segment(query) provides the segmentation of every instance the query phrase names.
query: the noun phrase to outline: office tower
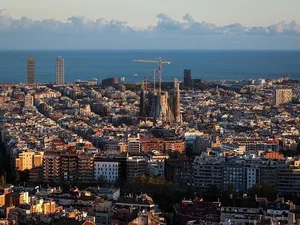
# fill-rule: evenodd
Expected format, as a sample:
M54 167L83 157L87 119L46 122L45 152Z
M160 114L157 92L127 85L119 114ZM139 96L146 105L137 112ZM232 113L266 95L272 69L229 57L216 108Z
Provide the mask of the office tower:
M64 83L64 59L62 57L58 57L56 61L56 84L59 85L63 85Z
M184 70L184 85L187 86L192 86L193 84L192 75L191 70L185 69Z
M283 88L279 88L275 90L275 105L279 106L281 104L290 103L292 100L292 89Z
M173 111L174 117L176 122L181 122L180 105L180 84L175 78L174 83L174 113Z
M30 84L34 84L35 82L35 62L34 58L30 56L27 61L27 83Z
M28 108L26 107L32 107L33 105L33 96L29 94L26 94L25 97L24 103L24 107Z

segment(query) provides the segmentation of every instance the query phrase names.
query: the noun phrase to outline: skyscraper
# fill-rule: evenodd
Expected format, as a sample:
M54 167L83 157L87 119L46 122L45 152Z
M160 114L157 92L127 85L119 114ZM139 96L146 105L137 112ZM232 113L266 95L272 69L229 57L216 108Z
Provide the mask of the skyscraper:
M27 65L27 83L30 84L34 84L35 82L35 62L34 58L30 56L29 58L28 56Z
M63 85L64 83L64 60L63 58L59 56L56 61L56 84L59 85Z
M193 84L192 75L191 70L185 69L184 70L184 85L187 86L192 86Z

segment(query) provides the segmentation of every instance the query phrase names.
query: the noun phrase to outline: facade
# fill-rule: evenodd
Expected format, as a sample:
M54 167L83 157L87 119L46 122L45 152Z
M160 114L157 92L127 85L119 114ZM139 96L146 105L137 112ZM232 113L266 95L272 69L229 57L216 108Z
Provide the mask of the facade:
M184 85L187 86L191 86L193 85L192 74L191 70L185 69L184 70Z
M224 165L223 164L218 157L196 157L193 164L194 176L194 186L198 188L199 188L200 191L205 192L211 190L212 187L216 187L218 190L222 190L223 174Z
M193 179L194 175L193 172L194 170L192 165L192 161L188 159L167 159L165 162L165 179L175 184L175 186L181 188L185 188L188 186L192 186L193 184Z
M278 106L282 104L284 104L292 102L292 98L293 94L292 93L292 89L289 89L285 88L287 89L279 88L281 89L276 89L275 92L275 105Z
M143 157L137 156L133 156L131 157L127 157L127 166L126 171L127 169L127 180L132 180L145 174L147 169L147 162L145 158Z
M105 162L95 161L94 164L94 173L95 181L102 177L103 178L107 181L113 183L117 181L119 177L119 163L117 162Z
M141 151L144 153L151 152L155 150L156 151L163 151L164 147L164 139L160 138L142 138L140 139L141 145Z
M135 155L139 155L141 151L141 146L140 139L138 138L128 138L128 153L131 154Z
M245 182L246 184L245 177L245 169L243 165L242 164L238 164L234 162L229 162L224 164L223 173L223 190L229 190L231 189L236 192L240 192L245 190Z
M103 163L111 162L115 164L116 162L118 165L118 180L120 183L124 183L126 181L127 175L127 157L122 155L118 156L110 157L98 157L94 158L94 164L100 162L105 162ZM96 176L95 178L94 177L95 181L97 180ZM94 175L96 171L94 169Z
M15 160L15 166L17 170L22 171L29 169L29 170L35 167L42 165L44 152L42 152L24 151L19 153L17 158Z
M277 170L277 189L278 193L296 195L294 196L300 197L300 191L299 187L300 179L300 160L294 160L292 161L288 161L284 164L280 165L278 165Z
M60 156L61 164L60 162L61 170L60 169L61 176L61 180L62 182L77 183L78 181L78 155L76 154L70 154L66 153L68 154L61 154Z
M260 182L260 176L259 178L260 173L260 169L259 168L251 167L247 167L246 169L245 167L246 179L246 190L249 190L250 189L258 183Z
M64 59L62 57L58 57L56 61L56 84L59 85L63 85L64 83Z
M27 107L32 107L34 104L34 100L32 95L28 94L26 94L24 100L24 107L29 108Z
M35 82L35 61L33 57L29 57L27 61L27 83L30 84L34 84Z
M164 176L165 160L163 159L158 160L154 159L148 161L148 169L150 176L157 177L162 177Z
M43 178L44 182L60 182L60 178L61 172L60 174L61 166L60 162L61 164L60 156L59 154L51 153L45 153L43 160Z
M86 184L93 183L94 181L94 155L92 154L87 154L83 153L78 155L78 182L81 183Z

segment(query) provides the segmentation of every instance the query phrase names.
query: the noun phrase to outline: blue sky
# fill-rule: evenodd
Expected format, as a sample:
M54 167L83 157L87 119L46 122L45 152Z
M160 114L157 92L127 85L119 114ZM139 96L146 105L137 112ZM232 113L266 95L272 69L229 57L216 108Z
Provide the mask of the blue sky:
M300 49L300 0L294 0L171 0L48 0L1 0L0 7L0 49L13 48L23 48L27 49L46 48L148 48L213 49Z

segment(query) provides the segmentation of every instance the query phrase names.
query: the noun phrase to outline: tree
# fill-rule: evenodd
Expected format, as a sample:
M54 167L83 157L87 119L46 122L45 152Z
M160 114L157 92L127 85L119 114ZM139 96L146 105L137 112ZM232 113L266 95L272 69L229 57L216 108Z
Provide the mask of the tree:
M18 184L20 183L20 173L17 171L15 175L15 183Z
M249 194L249 195L254 197L255 196L257 195L259 197L264 197L268 199L270 201L276 200L278 192L276 190L272 185L264 184L260 183L262 184L257 184L250 189Z
M4 187L6 184L5 178L2 174L0 177L0 187Z

